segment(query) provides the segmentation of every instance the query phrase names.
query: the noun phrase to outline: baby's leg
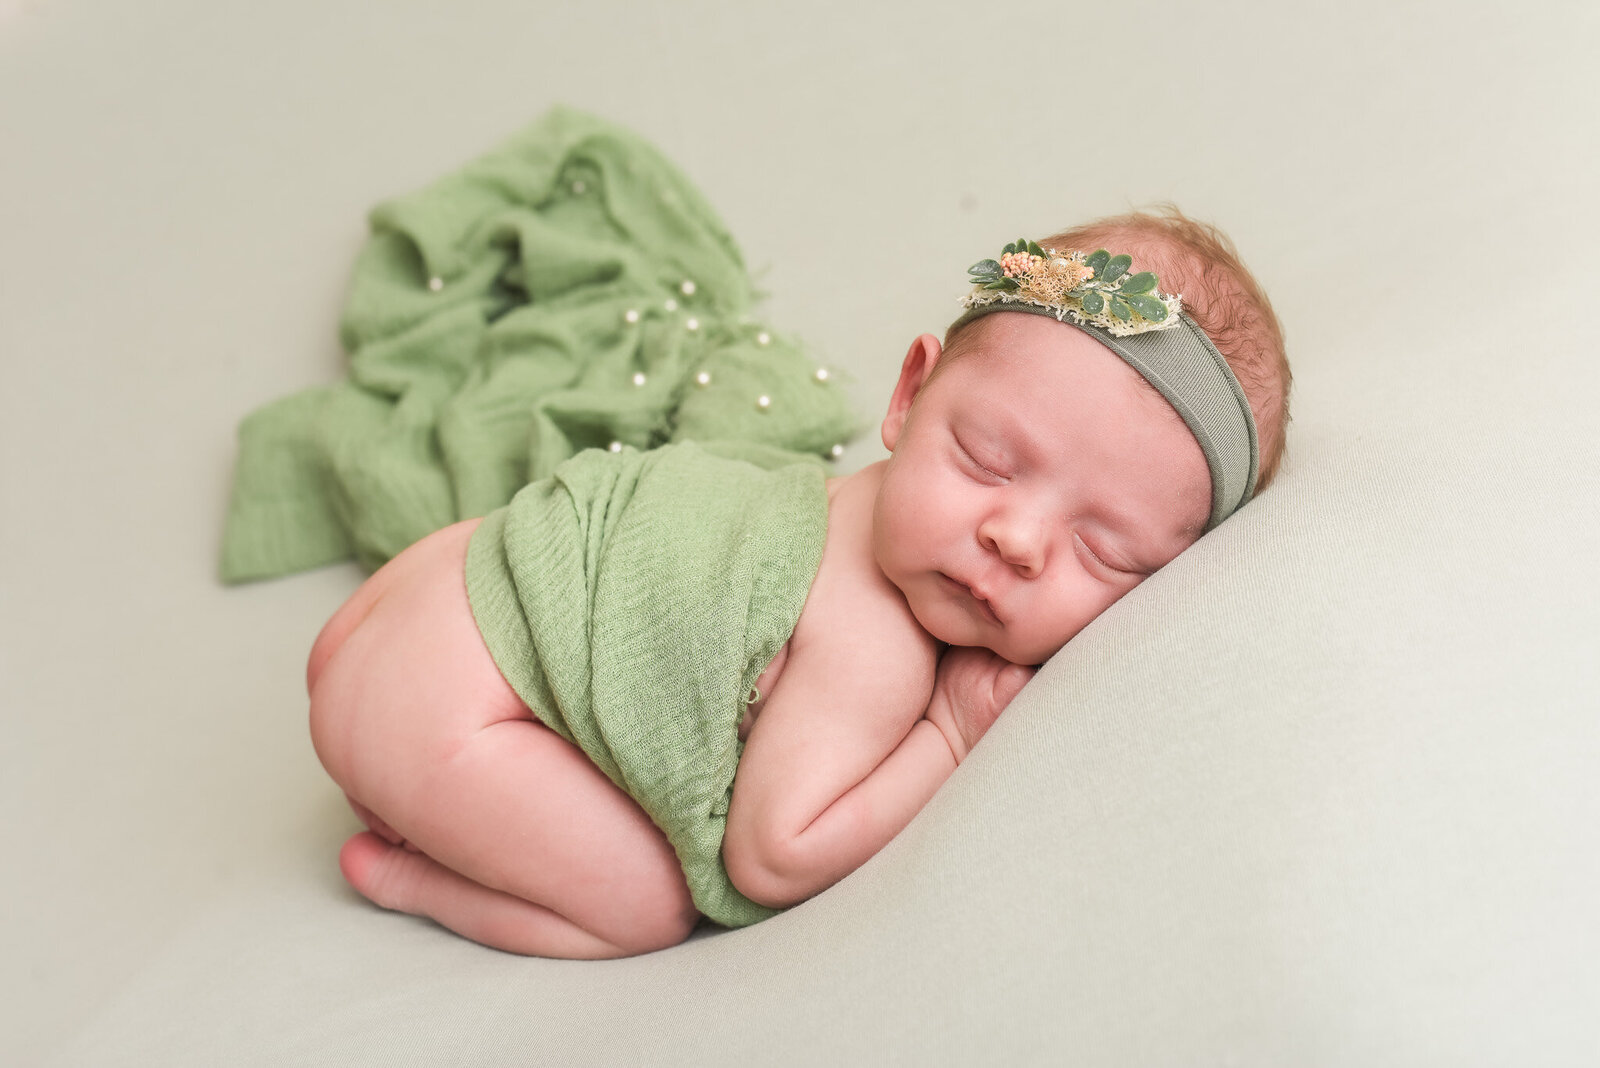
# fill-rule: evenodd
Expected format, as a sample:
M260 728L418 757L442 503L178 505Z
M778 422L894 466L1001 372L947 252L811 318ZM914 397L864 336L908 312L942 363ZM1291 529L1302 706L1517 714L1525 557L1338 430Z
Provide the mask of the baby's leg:
M340 870L350 885L380 907L426 917L467 938L500 949L534 955L551 955L551 947L561 945L563 957L591 959L615 956L615 947L599 939L577 936L557 913L531 902L481 885L433 861L359 802L347 796L348 803L370 831L352 836L339 852Z
M358 835L347 844L340 862L354 886L381 905L428 916L470 938L517 952L570 957L618 956L672 945L686 937L698 918L671 846L635 802L613 784L577 749L534 720L494 667L472 620L461 576L470 523L434 534L395 559L397 578L373 600L327 658L313 685L312 733L319 757L359 810L422 853L395 848L376 835Z
M473 941L509 952L576 959L600 959L626 955L626 951L577 928L552 910L503 892L490 889L444 867L413 848L398 848L370 830L351 837L340 851L340 868L348 882L366 897L382 907L428 918Z
M508 951L535 955L594 959L646 952L682 942L698 918L676 860L659 831L627 796L603 779L606 790L593 790L594 765L573 749L579 763L568 763L567 743L536 722L508 721L482 732L464 748L456 765L430 782L427 791L440 818L425 817L410 826L396 817L396 830L404 828L405 841L398 846L374 831L353 836L340 853L340 867L353 887L381 906L428 917L466 937Z

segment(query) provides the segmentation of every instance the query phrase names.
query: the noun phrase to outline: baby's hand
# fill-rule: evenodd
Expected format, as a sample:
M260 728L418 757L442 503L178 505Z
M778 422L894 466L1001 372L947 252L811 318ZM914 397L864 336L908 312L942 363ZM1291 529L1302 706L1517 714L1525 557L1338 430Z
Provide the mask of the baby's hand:
M1013 664L987 649L972 647L950 647L942 656L938 665L933 694L925 718L936 725L945 736L958 763L962 762L1004 709L1036 672L1036 668Z

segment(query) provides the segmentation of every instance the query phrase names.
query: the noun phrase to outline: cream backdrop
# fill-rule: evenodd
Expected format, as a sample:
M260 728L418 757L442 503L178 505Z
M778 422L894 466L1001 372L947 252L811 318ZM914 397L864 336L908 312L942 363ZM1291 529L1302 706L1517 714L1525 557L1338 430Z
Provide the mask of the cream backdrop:
M0 796L1 1062L77 1064L604 1063L1584 1064L1597 1062L1597 637L1596 240L1600 235L1595 5L1166 3L569 4L12 0L0 6ZM968 265L1010 238L1168 198L1231 233L1285 322L1296 378L1289 456L1276 486L1098 621L1045 669L919 819L858 874L777 920L633 961L593 964L514 959L367 906L342 885L334 852L355 824L308 746L302 670L312 636L361 576L352 564L230 590L212 577L238 419L260 403L340 374L335 322L368 207L459 166L559 100L610 117L650 137L706 191L771 295L767 314L844 369L862 412L879 412L910 337L948 322ZM851 469L884 455L870 435L846 453Z

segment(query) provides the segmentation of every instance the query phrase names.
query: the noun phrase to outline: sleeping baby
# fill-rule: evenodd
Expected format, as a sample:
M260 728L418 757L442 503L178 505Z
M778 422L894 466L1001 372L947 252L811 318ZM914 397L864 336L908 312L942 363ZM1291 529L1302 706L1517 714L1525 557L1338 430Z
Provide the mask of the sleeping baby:
M775 464L727 442L585 450L521 490L507 507L424 536L373 574L322 628L307 665L312 740L320 759L369 829L346 842L339 861L349 883L379 906L429 918L474 941L513 952L564 958L615 958L679 944L703 918L728 926L750 924L815 895L853 872L910 822L1042 664L1099 615L1269 483L1282 451L1290 377L1272 308L1223 235L1170 209L1098 221L1037 242L1022 240L970 268L972 291L943 339L925 333L911 342L880 428L889 458L834 479L813 463Z

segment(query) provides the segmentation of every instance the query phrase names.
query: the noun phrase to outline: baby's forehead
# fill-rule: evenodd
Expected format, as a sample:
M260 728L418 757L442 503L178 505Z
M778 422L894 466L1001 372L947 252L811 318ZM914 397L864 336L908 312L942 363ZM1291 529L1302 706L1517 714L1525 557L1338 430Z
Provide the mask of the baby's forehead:
M952 363L970 362L969 373L963 377L962 388L1000 387L992 392L1034 395L1045 389L1063 396L1074 391L1074 384L1091 376L1098 382L1112 380L1117 398L1131 397L1128 415L1182 423L1180 415L1157 389L1117 353L1074 325L1042 316L1017 312L986 315L964 325L951 339L946 351ZM1068 404L1041 412L1042 417L1074 418Z
M1122 357L1077 327L1040 316L997 313L986 318L1019 320L976 335L974 347L957 362L943 392L958 421L999 451L1034 465L1035 470L1070 476L1069 481L1116 497L1145 499L1156 510L1155 498L1182 499L1183 522L1203 521L1210 499L1210 474L1197 440L1172 405Z

